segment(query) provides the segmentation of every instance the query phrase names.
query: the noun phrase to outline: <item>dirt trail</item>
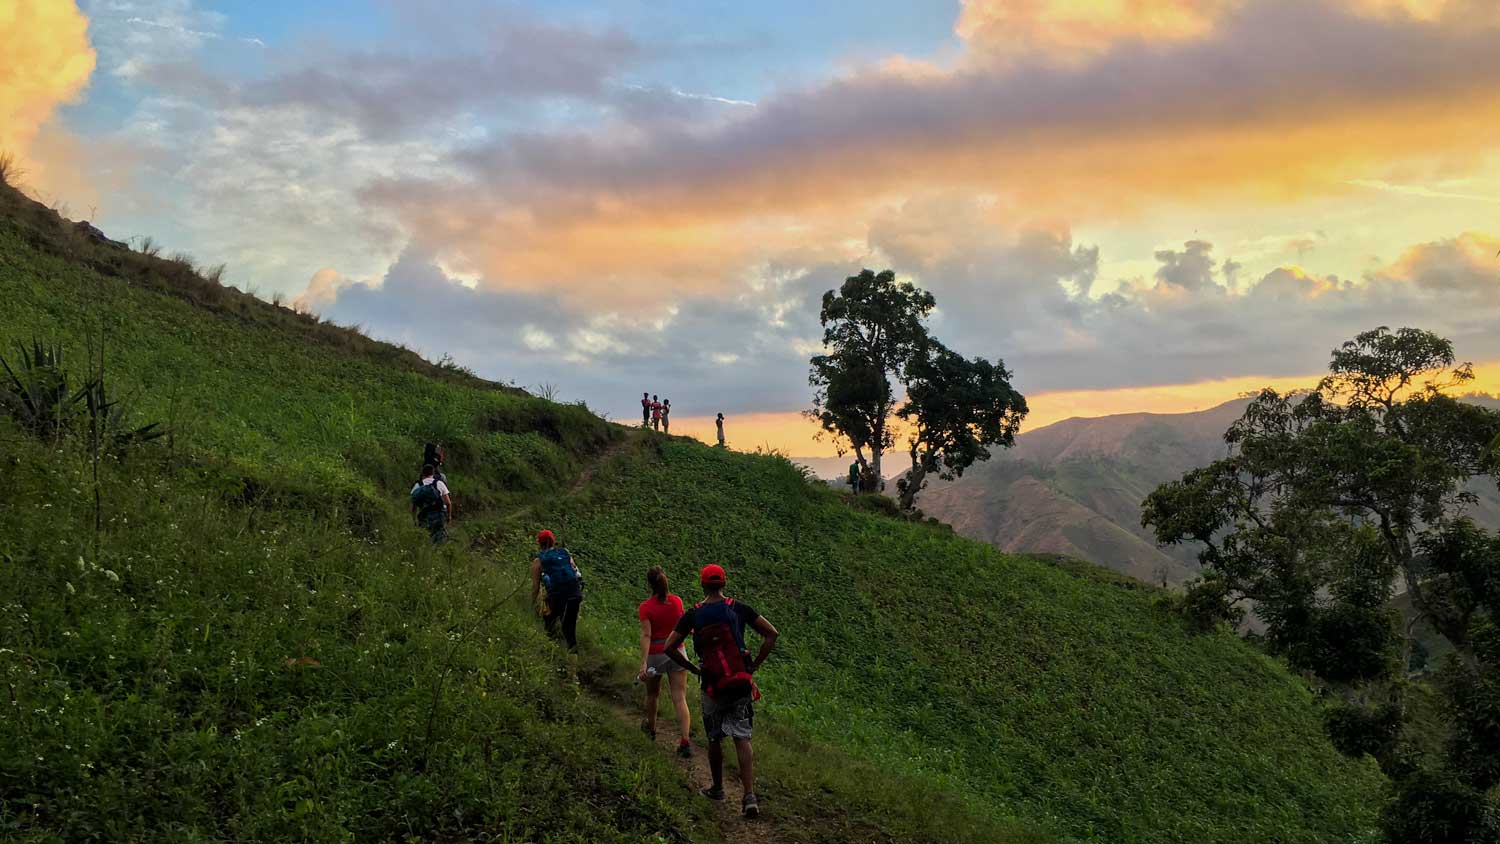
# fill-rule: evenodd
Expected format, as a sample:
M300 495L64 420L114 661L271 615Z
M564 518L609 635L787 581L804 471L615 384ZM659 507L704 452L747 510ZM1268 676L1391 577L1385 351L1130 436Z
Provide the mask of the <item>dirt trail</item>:
M735 751L732 742L725 740L724 790L725 800L715 803L697 795L697 790L712 783L706 747L702 743L702 727L699 718L696 689L690 688L688 697L694 720L695 741L692 756L686 760L676 755L678 734L675 717L671 715L658 718L656 743L660 752L674 760L684 772L694 798L711 804L725 841L755 844L781 844L785 839L777 833L780 820L776 817L774 805L769 805L764 797L760 795L761 814L754 820L744 818L740 810L743 791L737 768L733 761ZM617 715L638 729L642 721L641 698L644 693L637 687L632 694L632 707L612 700L611 705Z
M577 495L593 480L599 468L615 459L630 446L635 439L634 435L627 433L624 437L611 444L595 456L587 463L574 481L557 498L565 498ZM481 548L493 543L495 535L499 532L499 527L528 516L535 510L536 506L533 502L502 514L495 518L494 523L497 527L475 537L471 544L476 548Z

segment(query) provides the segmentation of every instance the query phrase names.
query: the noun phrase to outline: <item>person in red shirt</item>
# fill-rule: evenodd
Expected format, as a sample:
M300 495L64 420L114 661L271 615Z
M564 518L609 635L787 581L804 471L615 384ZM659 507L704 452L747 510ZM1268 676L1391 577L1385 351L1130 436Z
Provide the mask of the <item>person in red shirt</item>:
M678 755L687 758L691 756L690 730L691 718L686 698L686 676L684 667L666 655L664 647L685 610L680 596L668 592L668 577L659 565L647 571L647 581L653 594L638 606L638 617L640 621L641 667L637 679L644 682L646 688L645 713L642 729L648 736L655 737L661 679L664 674L667 678L679 728Z

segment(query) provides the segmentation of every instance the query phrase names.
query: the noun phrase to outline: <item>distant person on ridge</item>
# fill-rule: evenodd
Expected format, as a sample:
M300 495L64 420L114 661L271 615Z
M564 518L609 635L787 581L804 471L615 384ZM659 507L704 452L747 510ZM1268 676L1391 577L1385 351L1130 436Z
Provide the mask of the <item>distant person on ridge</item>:
M721 412L717 414L716 421L717 446L720 448L726 448L726 442L724 428L724 414Z
M857 461L851 463L849 468L847 482L850 487L852 494L857 494L860 490L860 485L861 475L859 463Z
M686 696L686 677L683 667L665 654L665 644L685 611L680 597L668 591L668 577L659 565L647 571L646 580L653 594L639 605L637 614L640 622L641 666L637 679L645 684L644 718L642 731L655 738L658 706L662 676L666 675L679 729L678 755L688 759L692 753L690 739L691 721Z
M669 415L671 410L670 399L664 399L661 408L661 418L662 432L665 433L669 432Z
M430 532L433 544L440 544L446 539L446 527L452 516L452 506L450 492L445 482L436 477L436 469L432 464L423 465L421 479L414 485L410 493L412 511L417 522Z
M564 548L557 545L554 534L549 530L541 530L537 536L539 551L532 559L531 572L531 604L536 605L539 591L546 586L546 607L545 624L548 634L556 637L559 624L568 649L575 652L577 645L576 628L583 595L583 585L581 574L570 553Z
M643 392L643 397L641 401L642 411L642 423L643 427L649 427L652 403L649 393Z
M699 577L706 599L685 612L664 646L666 655L702 679L701 708L708 741L712 784L699 793L712 800L724 800L722 740L727 736L734 740L743 790L742 811L747 818L758 816L758 801L754 793L753 752L752 748L753 702L760 694L751 676L762 665L774 647L779 634L774 626L754 609L723 594L727 578L723 567L712 563L702 569ZM751 661L742 633L747 625L759 633L763 639L757 656ZM683 642L691 633L699 666L690 662L680 648Z
M657 396L653 394L651 405L651 417L653 430L659 430L661 418L662 405Z
M444 463L444 453L440 445L429 442L424 447L423 467L431 465L434 469L434 477L439 481L446 482L446 477L443 471Z

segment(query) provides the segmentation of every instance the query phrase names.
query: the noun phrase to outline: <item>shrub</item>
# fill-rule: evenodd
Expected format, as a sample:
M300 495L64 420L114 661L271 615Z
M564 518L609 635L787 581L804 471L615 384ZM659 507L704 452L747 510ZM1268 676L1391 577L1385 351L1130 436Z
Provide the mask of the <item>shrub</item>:
M18 342L16 367L0 356L7 378L4 393L0 395L5 411L25 430L38 438L54 438L66 432L78 414L87 394L88 387L75 391L70 389L67 375L62 366L63 355L61 346L33 340L30 349Z

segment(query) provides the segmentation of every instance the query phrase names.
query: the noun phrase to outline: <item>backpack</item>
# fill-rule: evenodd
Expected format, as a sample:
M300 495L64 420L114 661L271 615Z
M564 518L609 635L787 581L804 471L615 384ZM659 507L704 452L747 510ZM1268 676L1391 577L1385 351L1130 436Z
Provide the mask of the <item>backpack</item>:
M755 687L747 666L748 653L744 646L742 625L734 607L733 599L712 603L702 602L694 606L694 646L701 665L705 692L717 701L727 702L753 696Z
M412 502L418 509L419 515L424 516L434 512L447 510L441 492L438 488L436 480L431 484L418 483L417 487L412 490L411 495Z
M547 586L549 593L580 579L580 574L569 553L565 548L553 547L538 553L538 558L541 562L542 578Z

